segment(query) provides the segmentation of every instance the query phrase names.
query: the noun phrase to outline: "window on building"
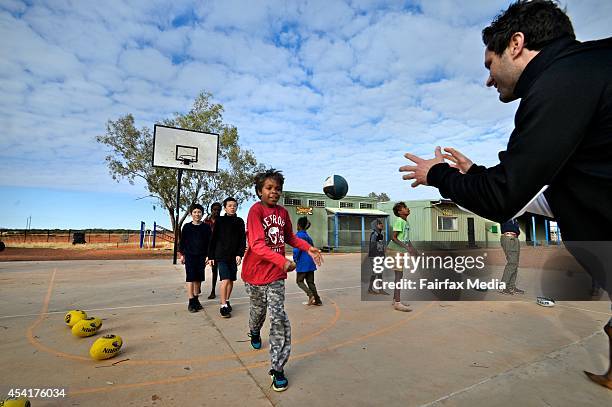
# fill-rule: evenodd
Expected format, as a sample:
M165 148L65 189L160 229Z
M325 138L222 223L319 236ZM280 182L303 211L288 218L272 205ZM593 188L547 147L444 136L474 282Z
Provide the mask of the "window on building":
M286 198L288 197L284 198L284 205L289 206L300 206L301 204L301 199L291 198Z
M320 207L325 207L325 201L321 200L308 200L308 206L313 207L317 207L322 208Z
M340 201L339 206L341 208L354 208L354 204L355 203L351 202Z
M443 231L457 231L458 229L458 218L453 216L438 216L438 230Z
M373 204L371 203L366 203L362 202L359 204L359 208L362 209L373 209Z

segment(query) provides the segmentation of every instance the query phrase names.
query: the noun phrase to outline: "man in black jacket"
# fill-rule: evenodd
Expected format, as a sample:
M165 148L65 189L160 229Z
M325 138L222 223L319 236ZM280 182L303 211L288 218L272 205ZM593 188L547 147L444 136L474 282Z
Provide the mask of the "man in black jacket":
M498 16L492 24L482 31L485 45L485 67L491 72L486 84L497 89L501 101L505 103L521 98L515 117L515 128L510 137L506 151L499 153L500 164L489 168L478 166L454 149L446 148L446 155L436 146L434 158L428 160L408 153L404 156L416 164L401 167L405 180L414 180L411 186L430 185L438 188L442 196L488 219L503 222L515 217L538 194L539 206L556 219L569 250L601 286L611 293L610 250L609 234L612 229L612 106L612 38L582 43L576 41L569 17L550 0L519 0ZM606 375L595 375L585 372L591 379L612 390L612 353L611 367ZM612 347L612 318L604 328ZM599 241L592 244L580 244L586 241ZM448 158L453 164L444 163Z

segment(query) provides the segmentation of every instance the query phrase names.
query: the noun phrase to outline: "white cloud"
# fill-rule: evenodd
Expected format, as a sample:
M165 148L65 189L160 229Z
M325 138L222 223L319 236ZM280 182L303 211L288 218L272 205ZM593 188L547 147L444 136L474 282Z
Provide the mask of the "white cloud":
M254 151L261 162L285 170L288 189L319 191L324 178L335 172L348 177L352 194L385 191L394 198L436 197L435 189L411 189L396 169L405 163L404 151L431 155L436 144L456 146L478 162L494 164L512 129L512 118L517 104L499 104L495 91L484 87L483 47L479 31L507 4L507 0L466 2L448 0L423 2L346 0L254 1L138 1L76 2L57 0L29 4L6 0L0 7L0 92L0 124L5 130L0 137L0 185L31 185L88 190L136 189L124 183L118 185L107 175L103 149L93 139L104 132L106 121L132 112L138 124L152 127L154 122L189 109L194 97L202 90L210 91L225 107L225 122L237 125L244 145ZM569 1L567 8L581 40L610 35L612 3L593 0ZM25 166L19 164L24 156L35 158L36 164Z

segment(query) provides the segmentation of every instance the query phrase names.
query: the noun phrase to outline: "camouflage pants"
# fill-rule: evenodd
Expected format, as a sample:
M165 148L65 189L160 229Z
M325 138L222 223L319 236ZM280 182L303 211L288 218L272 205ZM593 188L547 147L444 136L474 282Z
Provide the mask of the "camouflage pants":
M284 309L285 291L285 280L278 280L269 284L259 286L246 283L247 291L250 297L250 309L249 326L250 330L255 332L260 331L264 323L266 316L266 311L269 310L270 318L270 331L269 335L270 345L271 367L277 371L282 371L284 366L288 360L291 350L291 326L287 315Z

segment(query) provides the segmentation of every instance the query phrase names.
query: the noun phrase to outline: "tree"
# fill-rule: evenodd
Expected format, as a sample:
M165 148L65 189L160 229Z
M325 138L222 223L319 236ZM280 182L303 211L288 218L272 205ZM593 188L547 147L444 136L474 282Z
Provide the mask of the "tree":
M162 125L220 134L219 149L219 172L212 173L184 170L181 189L179 230L188 215L188 207L198 201L208 210L211 203L222 200L229 196L235 197L240 203L254 197L252 180L255 173L263 170L264 166L258 163L252 151L239 147L239 137L237 128L222 122L223 105L211 102L212 96L209 92L202 92L197 96L191 109L187 114L175 113L173 118L162 120ZM111 176L118 182L125 178L132 186L137 178L145 182L150 197L156 198L168 212L173 230L175 230L177 175L177 170L152 166L153 146L153 133L147 126L137 130L134 124L134 117L129 113L114 121L108 119L105 135L96 137L98 142L111 148L106 158Z
M377 199L377 202L385 202L390 201L390 199L388 195L384 192L379 193L381 194L374 193L376 192L372 192L368 194L368 197Z

